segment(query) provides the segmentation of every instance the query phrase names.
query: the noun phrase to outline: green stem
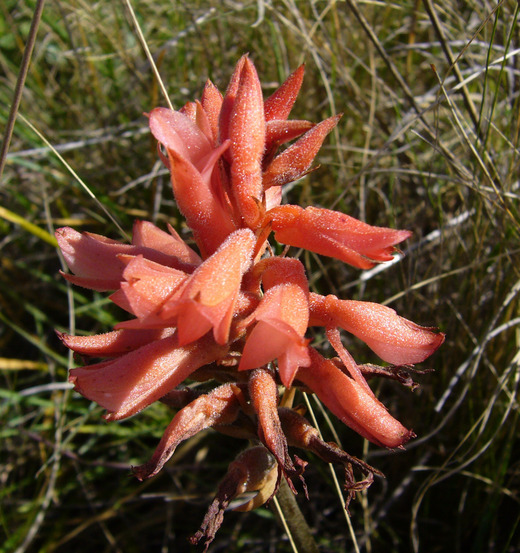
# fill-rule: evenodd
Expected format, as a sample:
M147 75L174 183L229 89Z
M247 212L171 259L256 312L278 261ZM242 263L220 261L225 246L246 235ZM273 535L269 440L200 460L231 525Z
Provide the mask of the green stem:
M280 505L281 510L296 549L297 553L318 553L319 549L313 537L310 529L297 503L294 495L283 477L276 497Z

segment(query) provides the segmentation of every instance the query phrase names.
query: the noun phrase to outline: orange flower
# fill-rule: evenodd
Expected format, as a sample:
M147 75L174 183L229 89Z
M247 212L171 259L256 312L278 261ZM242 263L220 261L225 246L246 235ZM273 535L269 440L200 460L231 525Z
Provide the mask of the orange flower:
M367 393L356 381L345 374L331 361L324 358L313 348L309 348L311 360L310 370L300 369L295 377L306 384L340 420L364 437L376 444L391 448L400 447L413 436L413 432L407 429L387 412L386 407L373 396Z
M315 156L329 132L339 123L339 115L317 124L288 118L303 81L304 69L302 65L264 102L259 78L251 60L246 55L239 60L224 96L208 80L200 101L189 102L178 111L158 107L149 113L150 130L161 146L158 153L170 171L173 193L200 253L196 253L170 226L167 233L148 222L136 222L131 245L67 228L57 230L58 243L73 275L64 275L72 283L99 291L113 290L111 300L133 316L108 333L87 337L58 333L64 344L82 356L105 360L70 370L70 379L77 391L107 409L106 419L117 420L133 415L157 400L178 410L149 462L133 469L140 480L157 474L181 442L208 427L239 438L260 441L263 445L246 450L230 467L194 541L204 538L207 546L213 538L229 502L244 490L258 492L242 509L256 508L275 493L282 475L295 490L291 479L302 476L306 462L290 455L289 446L311 450L327 461L343 465L349 497L370 484L377 471L332 443L323 442L298 408L291 408L286 395L281 407L278 388L302 387L315 393L341 421L375 444L391 448L402 447L414 434L397 421L374 395L365 378L365 374L395 377L395 367L367 369L367 365L358 365L341 342L340 328L363 340L383 360L402 367L423 361L443 343L444 335L400 317L391 309L374 303L345 300L311 293L302 262L274 254L268 239L272 231L279 242L336 258L362 269L393 259L394 247L411 235L408 231L374 227L339 212L313 207L281 206L282 187L311 171ZM308 326L320 326L340 358L326 359L309 345ZM198 382L214 381L214 387L201 393ZM194 384L188 389L178 388L187 378ZM356 481L353 468L364 473L364 479ZM409 385L401 367L397 379ZM280 145L297 139L279 154Z
M307 349L308 341L304 337L308 327L309 315L309 297L308 284L302 264L298 260L272 257L257 264L256 272L260 272L265 294L253 314L243 324L249 326L255 322L243 349L239 370L247 370L265 365L277 358L280 378L285 386L290 387L298 366L308 366L310 362Z
M150 222L137 221L134 226L132 245L125 244L93 233L80 233L67 227L56 230L56 237L60 248L70 269L76 275L63 275L69 281L77 285L99 291L115 290L119 288L123 273L126 264L121 260L120 255L141 255L147 259L157 262L169 267L185 270L193 270L193 265L200 263L200 258L179 236L172 227L168 226L170 234L163 232Z
M382 262L391 260L395 245L406 239L412 234L408 231L402 231L368 225L347 215L334 211L312 207L303 208L296 206L289 205L274 208L267 213L266 218L271 224L277 240L288 245L304 248L322 255L333 257L362 269L372 268L376 262Z
M229 234L238 227L234 225L231 215L227 210L224 196L219 187L217 165L219 158L229 146L228 140L215 149L197 125L182 113L162 108L157 108L150 113L150 128L155 137L167 150L167 164L170 169L173 191L179 207L192 231L203 256L212 254Z
M172 316L176 318L180 344L186 344L192 342L203 336L212 327L216 342L222 345L227 344L230 327L234 313L243 275L249 267L252 261L252 255L255 244L255 237L249 229L242 229L236 231L229 236L215 253L204 262L192 275L183 291L177 299L164 305L162 309L161 317L168 321Z
M311 324L320 326L333 327L339 327L353 334L362 340L383 360L396 365L409 365L422 362L436 351L444 341L444 335L433 328L422 327L400 316L392 309L376 303L348 300L339 300L334 294L324 297L317 294L311 294Z
M108 420L118 420L131 416L162 397L181 383L200 367L217 360L226 353L224 349L208 338L186 346L180 346L172 328L169 335L152 341L116 359L70 370L70 379L78 392L107 409L108 414L104 417ZM73 343L69 342L72 348Z

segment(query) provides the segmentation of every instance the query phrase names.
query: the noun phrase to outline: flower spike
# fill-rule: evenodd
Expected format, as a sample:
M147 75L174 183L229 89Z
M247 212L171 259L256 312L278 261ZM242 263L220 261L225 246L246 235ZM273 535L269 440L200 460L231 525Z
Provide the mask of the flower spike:
M238 60L224 97L213 83L207 80L201 99L186 102L178 111L157 107L149 113L150 130L158 142L158 155L170 172L173 194L198 251L191 248L169 224L167 232L146 221L135 222L131 244L67 228L59 229L55 235L72 274L64 276L72 283L99 291L114 291L109 298L133 317L115 325L112 331L92 336L73 336L58 331L62 343L82 357L101 360L69 371L76 391L106 409L105 419L112 421L128 418L157 401L176 411L149 461L132 469L140 480L157 475L181 443L206 428L257 444L241 453L231 464L192 543L205 539L206 550L222 523L225 509L250 510L270 501L284 477L295 494L292 478L298 476L308 494L302 474L308 462L290 453L289 447L301 448L344 468L347 505L357 491L367 488L379 472L331 442L325 442L292 402L300 387L315 394L346 425L379 447L400 448L415 435L389 413L366 382L378 376L416 387L408 372L414 363L422 362L444 342L444 335L431 328L420 327L383 305L312 293L303 263L287 256L288 248L280 256L270 238L273 232L277 242L339 259L363 270L392 259L396 246L412 234L407 231L372 226L339 212L311 206L282 205L282 187L311 173L318 150L341 117L336 115L321 122L288 119L302 84L305 66L300 66L265 102L254 63L246 54ZM341 330L352 333L391 366L383 367L364 362L359 365L342 342ZM310 345L309 327L318 326L338 356L327 359ZM354 468L364 476L356 481Z

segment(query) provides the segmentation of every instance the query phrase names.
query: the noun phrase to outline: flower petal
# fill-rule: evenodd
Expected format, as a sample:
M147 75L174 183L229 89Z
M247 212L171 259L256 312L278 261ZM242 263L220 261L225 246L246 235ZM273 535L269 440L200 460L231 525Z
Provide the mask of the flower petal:
M166 320L176 316L179 332L179 339L181 344L186 344L197 339L213 327L215 339L218 343L223 344L227 342L231 323L243 275L250 266L256 241L254 234L248 229L240 229L231 234L214 254L205 261L194 273L180 296L173 301L166 303L160 315Z
M129 311L144 322L151 316L157 314L167 301L171 299L174 294L178 293L189 277L186 273L146 260L141 256L131 257L123 273L125 281L121 283L121 290L124 294L130 308ZM165 326L165 321L156 316L155 321L162 322L161 326Z
M408 231L397 230L369 225L342 213L325 209L310 207L305 209L292 205L287 205L273 208L266 215L266 222L270 220L277 240L282 243L307 249L316 253L336 258L359 268L366 269L373 267L375 263L391 260L395 245L406 239L412 234Z
M132 239L132 244L136 246L141 246L159 251L167 255L175 257L184 262L193 265L199 265L201 260L197 253L185 243L172 226L168 224L168 229L169 233L166 233L150 222L146 221L136 221L134 225Z
M325 300L326 309L334 324L353 334L362 340L383 360L396 365L414 364L422 362L436 351L444 341L444 334L436 332L435 329L420 326L400 316L391 308L375 303L350 300L341 300L330 294Z
M138 249L134 246L115 241L90 233L80 233L69 227L65 227L56 230L55 235L68 267L79 279L78 285L102 291L117 289L122 278L122 273L125 266L116 256L121 253L132 254Z
M120 255L141 255L148 259L166 266L192 271L194 266L184 260L188 259L197 260L189 255L182 246L177 247L177 240L156 228L152 230L153 224L147 223L143 226L137 223L136 245L125 244L93 233L80 233L69 227L61 228L56 231L56 237L67 264L74 275L64 275L68 280L78 285L100 291L117 290L123 278L123 272L126 265ZM158 243L159 249L144 245L144 241L149 243L154 241ZM143 232L147 235L143 242ZM183 260L175 254L179 252Z
M220 112L222 107L223 99L222 95L214 84L209 79L206 83L201 99L201 104L206 114L212 134L213 144L216 145L219 137L219 120Z
M247 339L238 370L247 370L262 366L278 357L280 376L285 386L290 386L298 366L308 366L309 360L307 349L307 341L303 337L307 328L308 314L308 302L305 292L296 284L287 283L277 285L267 290L258 307L251 317L257 322Z
M236 64L225 94L222 104L219 116L219 141L222 143L229 138L229 127L234 108L234 104L239 85L241 73L248 55L243 55ZM225 155L226 159L230 160L229 151Z
M69 379L74 385L76 390L85 397L97 403L108 411L106 420L118 420L131 416L159 399L178 385L198 368L214 361L224 354L226 350L208 338L186 346L179 346L177 336L173 335L147 344L117 359L71 370Z
M310 367L297 370L296 379L307 385L332 412L345 424L370 441L378 445L393 448L400 447L414 436L413 432L408 430L387 412L385 406L374 397L369 395L359 384L342 372L329 360L325 359L312 348L309 348L311 363Z
M261 214L258 205L262 198L263 189L262 184L262 159L265 143L265 124L262 91L259 79L253 64L249 58L245 58L242 69L229 126L229 136L231 143L229 152L231 157L231 181L234 198L246 225L254 229L261 221Z
M149 123L151 132L158 141L163 144L167 150L176 152L178 156L188 159L196 168L201 169L201 163L209 154L213 150L213 146L206 136L190 118L183 113L165 108L158 107L152 110L149 115Z
M263 181L264 189L274 186L282 186L304 176L308 171L325 138L330 131L335 127L341 116L334 116L314 126L309 130L297 141L273 159L263 173Z
M185 407L178 411L164 433L160 442L151 459L143 465L131 468L139 480L143 480L157 474L174 453L178 445L183 441L193 436L204 429L219 425L229 425L236 419L240 405L237 395L242 392L233 384L224 384L205 394L200 396Z
M279 146L300 136L315 126L313 123L305 120L291 120L287 121L283 120L273 120L266 123L266 131L265 146L266 152L270 152Z
M117 357L139 348L149 343L166 337L172 334L174 330L170 328L166 329L160 329L116 330L111 332L89 336L75 336L57 332L59 338L66 346L75 352L82 355L94 357Z
M300 90L304 77L305 65L301 64L270 97L266 99L264 107L265 121L278 120L284 120L288 117Z
M186 219L188 225L193 232L196 241L204 258L212 254L230 233L236 229L231 217L224 204L220 201L218 193L213 190L210 171L203 175L191 162L172 150L168 150L170 164L172 187L180 210ZM218 161L217 157L224 146L218 151L214 149L213 164Z

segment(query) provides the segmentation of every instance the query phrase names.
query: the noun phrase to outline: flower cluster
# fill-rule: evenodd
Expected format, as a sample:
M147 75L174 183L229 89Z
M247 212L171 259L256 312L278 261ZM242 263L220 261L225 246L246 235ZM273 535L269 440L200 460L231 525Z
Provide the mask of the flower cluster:
M71 370L70 379L79 393L107 409L106 420L119 420L133 415L158 400L178 410L149 462L133 469L139 480L155 475L173 454L178 444L208 427L249 440L254 444L232 463L195 539L212 540L230 501L244 491L258 492L242 509L252 509L273 497L282 476L294 487L291 479L300 478L307 463L289 453L288 446L309 449L327 461L345 466L346 488L351 494L369 484L375 470L331 443L326 443L304 417L304 410L279 399L280 388L298 387L315 394L344 423L375 444L390 448L401 447L414 434L397 421L374 395L365 378L378 374L410 384L405 368L424 360L440 346L445 337L434 329L420 327L381 305L311 293L303 264L298 259L275 255L268 241L272 232L278 242L336 258L364 270L392 258L394 246L409 237L410 232L371 226L338 212L320 208L281 204L283 186L306 175L327 134L334 128L340 117L332 117L320 123L287 119L303 82L304 66L299 67L265 102L254 65L246 55L238 61L224 97L209 80L199 101L189 102L179 111L156 107L149 115L150 130L159 143L159 155L170 171L175 200L191 231L198 252L194 251L170 225L165 232L148 221L135 222L131 245L64 227L55 234L72 274L63 274L71 283L98 291L112 291L111 300L131 315L111 332L88 337L59 334L65 345L80 355L104 360ZM389 366L357 365L340 340L340 328L360 338ZM320 326L338 356L328 360L310 345L306 333L310 326ZM354 480L353 466L366 475L361 482ZM281 144L295 141L279 153Z

